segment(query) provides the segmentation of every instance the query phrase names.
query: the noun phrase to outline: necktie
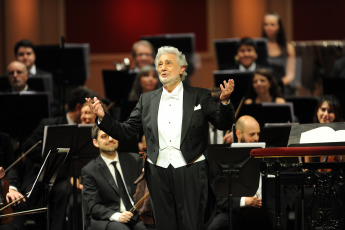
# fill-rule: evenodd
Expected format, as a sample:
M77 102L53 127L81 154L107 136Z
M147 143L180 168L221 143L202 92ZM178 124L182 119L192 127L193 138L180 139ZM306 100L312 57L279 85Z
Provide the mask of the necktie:
M120 174L116 166L117 161L113 161L112 163L114 167L115 171L115 175L117 183L117 184L121 198L127 211L131 209L132 207L132 205L128 196L124 183Z

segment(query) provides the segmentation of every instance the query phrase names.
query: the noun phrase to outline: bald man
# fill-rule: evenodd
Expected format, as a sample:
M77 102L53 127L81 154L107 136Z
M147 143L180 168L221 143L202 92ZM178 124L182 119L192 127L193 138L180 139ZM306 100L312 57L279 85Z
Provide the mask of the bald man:
M237 121L235 125L236 129L236 136L239 143L250 143L257 142L259 141L260 127L259 123L256 120L256 119L251 116L247 115L245 115L240 117ZM224 142L230 144L228 143L233 143L233 134L234 133L230 132L223 137Z
M28 83L27 85L28 75L29 77L28 72L26 65L23 63L18 61L14 61L9 64L7 69L8 73L8 77L9 83L13 92L18 92L25 91L29 90Z
M236 135L239 143L248 143L257 142L259 141L260 127L259 123L256 120L256 119L250 116L246 115L240 117L237 121L235 126L236 128Z

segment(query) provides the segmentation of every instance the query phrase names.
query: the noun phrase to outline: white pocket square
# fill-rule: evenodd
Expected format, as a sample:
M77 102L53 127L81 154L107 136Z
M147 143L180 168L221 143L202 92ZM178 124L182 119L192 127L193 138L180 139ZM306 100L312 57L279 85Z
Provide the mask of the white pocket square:
M194 107L194 111L201 109L201 105L200 104Z

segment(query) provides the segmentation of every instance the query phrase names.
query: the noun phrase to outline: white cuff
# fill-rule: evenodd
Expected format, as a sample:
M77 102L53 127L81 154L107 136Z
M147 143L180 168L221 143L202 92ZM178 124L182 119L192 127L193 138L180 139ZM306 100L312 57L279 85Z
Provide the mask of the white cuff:
M113 214L109 219L110 221L114 221L119 222L119 218L121 214L120 212L117 212Z
M229 105L230 103L230 98L228 101L228 104L226 104L222 102L221 103L225 106Z
M245 197L241 197L240 202L240 207L245 207Z

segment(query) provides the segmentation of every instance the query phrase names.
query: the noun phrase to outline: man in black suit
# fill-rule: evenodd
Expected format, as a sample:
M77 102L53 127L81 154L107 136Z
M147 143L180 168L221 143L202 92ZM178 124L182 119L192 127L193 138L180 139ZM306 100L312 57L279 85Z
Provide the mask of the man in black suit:
M138 153L117 152L118 145L118 141L113 138L98 128L97 126L92 127L92 137L94 146L100 149L100 155L88 163L82 170L83 194L83 198L87 205L88 210L91 217L91 229L99 230L112 229L122 230L137 229L146 229L145 225L138 219L138 215L129 211L134 204L132 199L136 189L134 182L140 174L142 170L142 164ZM126 192L122 195L121 190L120 179L122 179ZM116 177L117 169L122 178ZM125 204L128 197L129 199L129 204Z
M95 103L91 104L91 98L87 99L92 110L98 117L97 122L100 128L113 137L120 140L129 139L142 131L145 135L147 144L147 158L145 166L146 178L153 206L155 221L157 229L172 230L182 229L195 230L204 229L213 213L215 198L209 187L208 178L208 166L204 154L208 144L208 122L212 123L214 127L224 130L231 128L234 117L234 109L230 102L229 98L234 89L234 80L224 81L224 86L220 85L222 92L220 97L221 103L219 107L212 97L209 90L192 87L182 83L187 74L185 71L188 64L184 55L177 49L173 47L161 47L158 51L155 62L163 88L142 94L137 105L126 122L120 123L111 119L109 115L105 114L99 103L98 99L94 97Z
M23 62L26 66L29 72L29 77L36 77L44 75L50 75L52 78L51 74L43 70L37 68L35 64L36 59L35 48L34 50L34 45L31 41L27 40L20 40L15 44L14 49L14 53L17 61Z
M235 57L235 59L237 62L236 70L237 69L244 71L254 71L259 68L257 66L256 60L258 57L257 50L257 46L254 40L248 37L244 37L238 42L237 47L237 53Z

